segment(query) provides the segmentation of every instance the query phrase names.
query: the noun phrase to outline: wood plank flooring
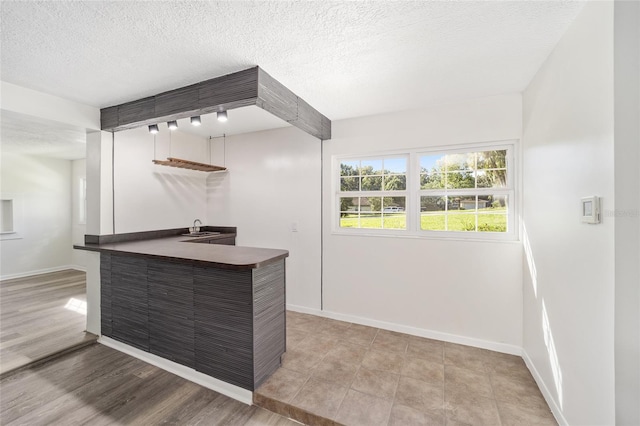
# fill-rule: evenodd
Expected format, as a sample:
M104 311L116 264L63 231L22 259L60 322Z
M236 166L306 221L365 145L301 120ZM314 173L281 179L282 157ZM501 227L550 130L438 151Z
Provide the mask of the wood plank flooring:
M227 425L231 426L254 425L292 426L299 424L290 420L255 406L246 405L181 378L130 356L99 344L94 344L41 365L12 374L0 381L0 424L5 425L146 425L166 424L193 425Z
M86 302L86 276L84 272L73 270L64 271L8 280L0 281L0 376L38 360L44 359L67 348L88 343L97 337L85 332L86 322L86 313L74 311L72 305L81 308Z

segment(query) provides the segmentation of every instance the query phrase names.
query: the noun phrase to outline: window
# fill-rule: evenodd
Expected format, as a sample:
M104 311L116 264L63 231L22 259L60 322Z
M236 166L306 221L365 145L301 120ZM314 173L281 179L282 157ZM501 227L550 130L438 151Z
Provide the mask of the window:
M14 233L13 203L13 199L2 199L0 202L0 233Z
M498 149L494 150L472 151L459 153L439 154L426 153L419 156L420 168L419 172L420 188L420 229L427 231L499 232L504 234L508 229L508 209L511 192L507 182L507 149Z
M394 229L406 229L407 173L407 156L399 156L348 160L340 161L339 182L340 228Z
M481 144L464 149L414 150L398 155L352 158L337 158L337 199L339 217L336 228L337 232L365 233L370 232L403 235L476 238L487 239L515 239L514 208L513 144L495 145Z

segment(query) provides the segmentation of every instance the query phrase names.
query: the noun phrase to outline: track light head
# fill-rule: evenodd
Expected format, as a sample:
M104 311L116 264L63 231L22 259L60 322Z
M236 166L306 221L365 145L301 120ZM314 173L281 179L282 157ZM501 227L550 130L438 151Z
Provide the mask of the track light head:
M157 134L159 131L158 125L157 124L153 124L148 126L149 132L149 133L153 134Z
M174 121L168 121L167 123L169 130L176 130L178 127L177 121L173 120Z
M221 111L217 112L217 117L218 121L222 122L226 122L228 120L227 111L225 110L223 111Z
M190 120L191 124L195 126L200 126L201 124L201 117L199 116L194 116L190 118Z

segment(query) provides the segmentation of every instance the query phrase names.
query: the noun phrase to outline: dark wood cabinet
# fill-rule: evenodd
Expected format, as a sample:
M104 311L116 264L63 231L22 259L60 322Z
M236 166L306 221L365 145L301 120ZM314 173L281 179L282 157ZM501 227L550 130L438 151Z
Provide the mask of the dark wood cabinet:
M244 388L252 389L253 383L253 348L252 343L253 329L252 294L252 275L251 270L237 271L195 267L194 272L196 348L196 370Z
M149 352L170 360L194 368L194 300L192 266L182 265L152 260L147 263L148 273L149 333Z
M111 255L111 305L112 337L138 348L148 351L149 347L148 314L147 261L141 258L121 255Z
M108 336L112 336L112 309L111 296L112 292L111 279L111 254L105 253L100 253L100 267L101 285L100 289L101 305L101 334Z
M285 350L285 263L284 259L260 267L238 270L193 265L125 255L101 253L101 314L102 334L245 389L254 390L280 365L280 358Z

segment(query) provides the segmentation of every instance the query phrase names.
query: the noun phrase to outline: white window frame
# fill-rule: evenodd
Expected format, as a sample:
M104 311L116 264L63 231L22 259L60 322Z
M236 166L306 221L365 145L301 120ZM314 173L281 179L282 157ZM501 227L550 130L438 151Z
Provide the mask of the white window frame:
M332 160L332 180L333 196L332 233L344 235L361 235L407 237L417 238L459 240L500 241L518 241L518 197L517 140L503 141L485 142L451 146L440 146L415 148L398 151L377 152L364 155L333 155ZM464 195L507 195L507 232L492 232L436 231L420 229L420 196L444 194L446 193ZM425 155L452 154L490 150L506 150L507 185L503 188L477 188L440 190L436 189L424 190L420 188L420 157ZM405 191L340 191L340 164L345 161L368 160L403 156L407 157L407 186ZM383 197L406 196L406 229L340 228L340 198L345 196L360 197Z
M409 218L409 210L412 209L412 199L410 189L411 184L410 179L410 170L412 167L412 160L410 156L407 152L391 152L364 156L360 155L338 156L333 156L334 182L334 204L336 207L337 215L334 214L334 222L333 226L334 232L341 233L348 233L382 235L398 235L410 229ZM340 164L344 161L352 161L392 159L394 158L402 158L406 159L406 189L391 191L387 190L373 191L340 191ZM354 198L391 197L405 197L406 229L388 228L340 228L340 217L341 211L340 198L345 196Z

